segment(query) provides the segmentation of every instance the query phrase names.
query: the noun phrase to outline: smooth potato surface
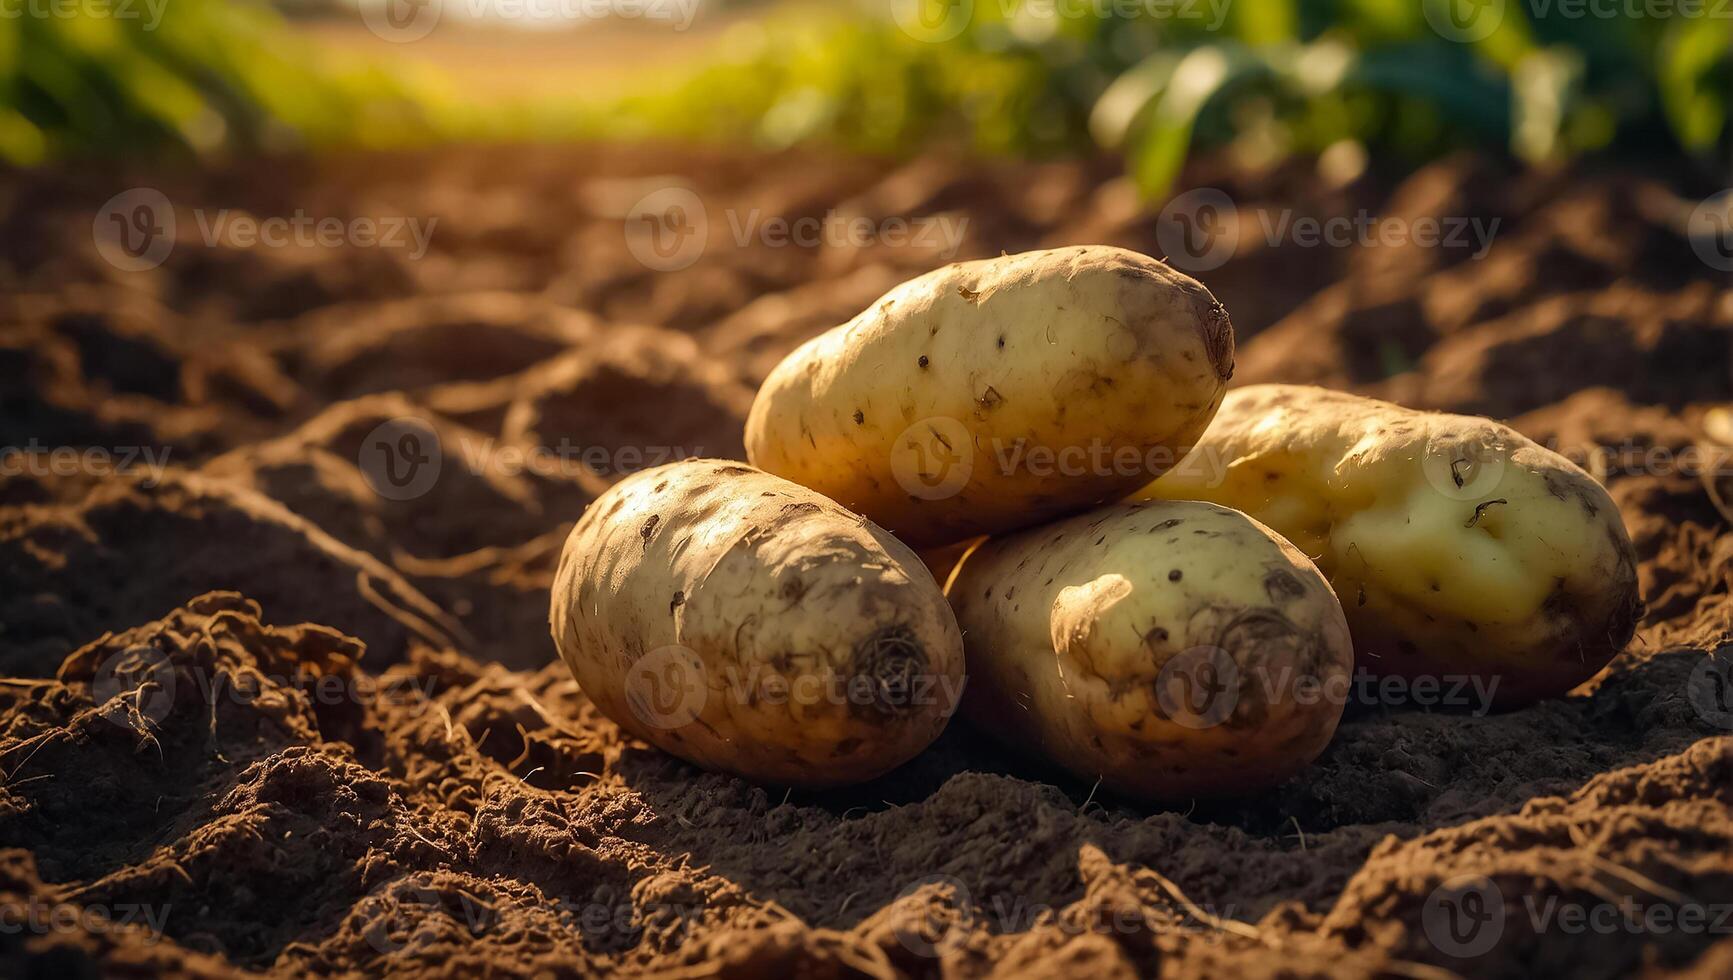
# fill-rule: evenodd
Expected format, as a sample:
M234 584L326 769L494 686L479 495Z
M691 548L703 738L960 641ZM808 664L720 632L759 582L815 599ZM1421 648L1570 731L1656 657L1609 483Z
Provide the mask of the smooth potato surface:
M1564 693L1596 672L1629 641L1641 612L1632 546L1615 505L1602 487L1573 463L1500 424L1482 418L1414 411L1381 401L1306 386L1256 385L1233 391L1193 455L1139 496L1207 500L1243 510L1279 531L1319 564L1343 600L1362 665L1374 673L1410 677L1470 676L1484 682L1495 703L1509 705Z
M1296 549L1244 514L1205 502L1152 502L1113 505L987 542L966 555L947 589L963 631L970 675L963 710L968 719L1011 744L1037 750L1081 778L1130 795L1161 799L1247 793L1274 785L1299 771L1325 748L1344 709L1352 665L1351 643L1340 605L1321 573Z
M747 422L746 448L754 465L817 490L874 520L919 549L1041 522L1128 494L1167 469L1202 432L1218 406L1233 365L1233 332L1225 310L1200 283L1147 256L1119 248L1092 246L1039 251L950 265L901 285L850 321L804 344L774 369L756 398Z
M820 786L858 782L881 774L914 756L940 733L961 694L963 664L958 627L941 591L916 555L886 532L811 491L730 460L690 460L644 471L618 483L589 506L565 543L552 594L549 625L561 656L596 707L631 734L696 764L766 782Z

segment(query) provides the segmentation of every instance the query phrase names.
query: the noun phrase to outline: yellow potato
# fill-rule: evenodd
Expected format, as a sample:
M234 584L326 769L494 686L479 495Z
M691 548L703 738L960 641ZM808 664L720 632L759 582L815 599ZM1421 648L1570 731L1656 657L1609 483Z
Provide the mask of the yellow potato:
M588 508L565 543L552 592L549 625L560 655L597 708L629 733L697 765L772 783L819 786L860 782L892 769L926 747L941 732L962 691L963 661L957 625L940 589L913 552L877 527L812 491L729 460L689 460L641 472L613 486Z
M754 465L817 490L876 521L916 548L932 547L1043 521L1128 494L1171 466L1213 417L1233 365L1233 333L1226 311L1200 283L1147 256L1115 247L1093 246L1040 251L951 265L902 284L850 321L794 350L767 378L747 418L746 449Z
M1230 392L1219 415L1191 457L1139 496L1207 500L1243 510L1279 531L1320 565L1343 600L1362 666L1386 676L1471 678L1501 706L1564 693L1597 671L1628 642L1641 612L1633 548L1615 505L1601 486L1571 462L1503 425L1481 418L1413 411L1380 401L1306 386L1256 385Z
M1242 793L1272 786L1299 771L1327 746L1346 703L1353 663L1351 643L1341 607L1322 574L1292 546L1244 514L1204 502L1155 502L1112 505L984 543L965 557L946 590L964 633L969 675L963 710L968 719L1009 743L1039 751L1079 777L1130 795L1163 799Z

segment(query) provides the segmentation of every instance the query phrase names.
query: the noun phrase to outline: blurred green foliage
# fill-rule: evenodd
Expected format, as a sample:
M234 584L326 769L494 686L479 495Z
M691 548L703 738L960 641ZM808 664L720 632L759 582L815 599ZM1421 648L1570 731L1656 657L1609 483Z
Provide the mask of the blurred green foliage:
M1632 6L1629 0L1370 0L975 0L911 0L890 16L884 4L817 17L807 9L740 31L717 48L727 56L670 89L626 102L616 119L644 130L716 139L752 138L770 146L813 140L871 151L901 151L935 140L963 140L977 152L1034 155L1069 152L1091 144L1123 152L1140 187L1153 196L1168 188L1190 151L1227 145L1244 157L1265 161L1347 145L1360 152L1420 161L1460 146L1490 147L1534 163L1600 150L1652 157L1690 155L1712 174L1728 148L1728 93L1733 87L1733 21L1710 0ZM961 2L973 10L961 33L938 44L918 38ZM1593 16L1610 9L1638 11L1642 16ZM1119 12L1117 16L1074 16L1085 11Z
M1533 163L1590 152L1694 158L1711 174L1729 146L1728 94L1733 88L1733 23L1709 0L892 0L796 4L726 29L707 63L606 106L562 96L480 109L446 100L437 89L364 64L338 70L321 61L266 6L226 0L156 0L169 6L161 18L0 16L0 157L23 164L76 155L340 145L395 145L434 138L674 137L783 146L811 141L871 152L902 153L935 142L960 143L979 153L1048 156L1103 148L1122 153L1139 185L1153 196L1168 187L1190 152L1222 146L1252 163L1346 147L1352 152L1417 162L1461 146L1489 147Z
M320 62L270 8L240 0L8 0L0 9L0 159L26 165L68 157L264 149L333 144L390 145L433 135L441 126L436 102L391 73L363 65L344 71L310 67Z

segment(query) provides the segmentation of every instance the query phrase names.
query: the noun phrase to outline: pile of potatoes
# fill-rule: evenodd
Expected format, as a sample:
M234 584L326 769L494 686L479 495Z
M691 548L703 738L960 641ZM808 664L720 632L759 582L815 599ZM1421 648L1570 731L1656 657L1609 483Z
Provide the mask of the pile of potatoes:
M1469 680L1501 707L1563 694L1595 673L1629 641L1640 613L1632 545L1608 494L1570 461L1489 420L1425 412L1308 386L1258 385L1227 392L1235 346L1228 313L1202 284L1150 257L1101 245L1040 251L952 265L900 285L856 317L793 351L763 384L746 424L750 463L695 459L647 470L620 482L589 507L564 545L549 621L561 656L597 708L633 735L698 765L774 784L821 786L861 782L893 769L929 746L956 711L994 737L1118 793L1161 801L1251 792L1287 780L1323 752L1341 719L1355 666L1382 678Z

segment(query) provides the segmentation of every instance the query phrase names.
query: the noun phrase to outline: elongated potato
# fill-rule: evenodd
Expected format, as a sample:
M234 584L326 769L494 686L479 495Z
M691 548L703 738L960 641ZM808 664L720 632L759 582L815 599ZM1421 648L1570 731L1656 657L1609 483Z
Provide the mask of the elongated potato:
M1115 247L1091 246L1032 252L947 266L895 288L862 314L798 348L773 371L760 390L747 421L746 448L754 465L813 488L880 523L914 547L925 548L1032 524L1124 496L1166 470L1204 430L1217 407L1233 365L1233 333L1226 311L1200 283L1147 256Z
M1146 490L1143 496L1209 500L1246 511L1276 529L1318 562L1342 598L1363 666L1383 676L1474 678L1499 706L1563 694L1595 673L1629 641L1641 612L1632 546L1614 503L1600 485L1570 461L1498 423L1481 418L1413 411L1380 401L1306 386L1260 385L1234 390L1193 456Z
M1157 502L1112 505L985 543L966 555L947 590L964 633L969 677L963 712L971 721L1010 743L1039 751L1080 777L1126 794L1161 799L1244 793L1276 784L1302 769L1324 749L1334 732L1347 698L1353 654L1341 607L1321 573L1291 545L1245 514L1204 502Z
M552 594L549 625L560 655L597 708L631 734L695 764L767 782L819 786L858 782L884 773L915 755L940 733L961 694L963 661L957 626L942 593L916 555L886 532L811 491L730 460L690 460L644 471L613 486L587 509L565 543Z

